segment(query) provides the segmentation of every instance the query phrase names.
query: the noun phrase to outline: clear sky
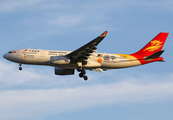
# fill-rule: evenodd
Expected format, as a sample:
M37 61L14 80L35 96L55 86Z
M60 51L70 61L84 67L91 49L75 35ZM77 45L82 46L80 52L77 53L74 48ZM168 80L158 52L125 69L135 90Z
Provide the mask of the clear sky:
M172 53L173 49L173 0L115 0L86 0L84 1L74 0L0 0L0 48L1 46L0 56L0 120L90 120L173 120L173 76L172 63L173 57ZM78 77L78 72L73 76L58 76L54 75L54 67L42 66L23 65L23 71L18 71L18 64L6 60L1 56L11 50L30 48L37 49L60 50L66 50L73 51L103 33L105 31L109 31L106 37L99 45L97 51L100 52L128 54L136 52L140 49L160 32L170 32L163 49L166 51L162 54L166 62L157 62L142 66L131 68L106 71L102 73L89 71L86 72L90 80L86 81Z

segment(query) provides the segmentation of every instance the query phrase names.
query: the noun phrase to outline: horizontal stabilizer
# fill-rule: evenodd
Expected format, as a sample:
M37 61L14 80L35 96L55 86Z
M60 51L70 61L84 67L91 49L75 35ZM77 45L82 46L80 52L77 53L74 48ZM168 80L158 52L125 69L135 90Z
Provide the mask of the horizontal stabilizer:
M163 50L161 51L159 51L145 58L145 60L155 59L156 58L160 57L160 55L165 51Z

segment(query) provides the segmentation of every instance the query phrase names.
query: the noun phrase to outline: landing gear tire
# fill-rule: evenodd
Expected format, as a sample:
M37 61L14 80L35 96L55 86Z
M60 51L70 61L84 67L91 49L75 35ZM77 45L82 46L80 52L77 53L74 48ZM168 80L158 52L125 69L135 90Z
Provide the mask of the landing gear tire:
M89 79L87 78L89 77L85 76L86 72L80 65L78 68L77 66L77 71L80 72L79 77L82 78L83 77L85 81Z
M19 69L21 72L22 68L21 66L23 65L20 63L19 64Z
M19 67L20 72L22 69L22 67Z
M85 81L89 79L87 78L89 77L85 76L83 77Z
M82 74L86 74L86 71L84 70L81 71Z
M80 79L81 78L84 76L81 72L79 75Z

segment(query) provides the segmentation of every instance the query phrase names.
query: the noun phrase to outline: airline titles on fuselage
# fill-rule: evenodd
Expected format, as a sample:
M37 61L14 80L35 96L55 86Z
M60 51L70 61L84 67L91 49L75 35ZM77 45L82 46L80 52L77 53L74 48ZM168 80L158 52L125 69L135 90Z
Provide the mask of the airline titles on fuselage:
M66 55L67 53L68 52L58 51L60 52L56 51L49 51L48 54L51 55Z
M35 54L39 52L40 52L40 50L36 50L32 49L32 50L25 49L22 53L26 53Z

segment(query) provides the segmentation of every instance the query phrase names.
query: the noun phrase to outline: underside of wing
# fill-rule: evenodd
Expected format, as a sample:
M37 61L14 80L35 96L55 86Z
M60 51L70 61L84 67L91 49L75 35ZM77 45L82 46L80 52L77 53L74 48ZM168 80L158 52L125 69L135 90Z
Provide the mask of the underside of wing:
M97 47L96 47L105 37L107 33L107 31L105 31L105 32L93 40L83 46L72 52L66 55L69 59L71 59L72 62L82 62L86 61L93 52L96 52Z
M99 68L95 68L97 69L91 69L92 71L103 72L103 69Z

